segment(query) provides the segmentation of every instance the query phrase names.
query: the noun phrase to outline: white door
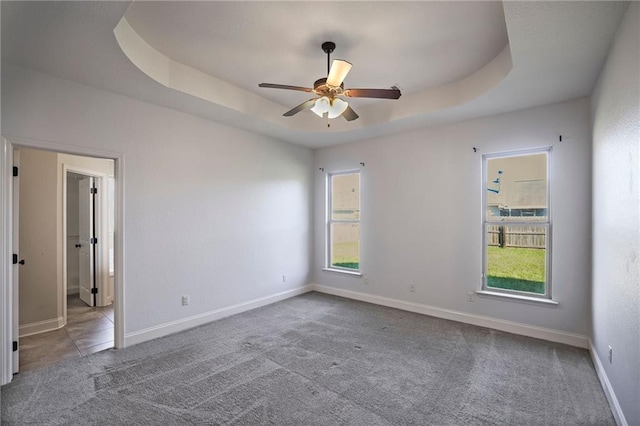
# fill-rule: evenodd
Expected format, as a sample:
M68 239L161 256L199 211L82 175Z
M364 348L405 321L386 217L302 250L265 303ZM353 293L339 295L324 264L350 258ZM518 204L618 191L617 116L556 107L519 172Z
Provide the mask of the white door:
M13 262L12 278L13 282L12 321L12 339L14 352L13 353L13 374L19 373L19 267L26 262L20 258L19 247L19 173L15 173L16 167L19 172L19 152L16 148L13 153L14 174L13 183L13 238L12 242L13 250Z
M90 306L94 306L94 295L92 292L95 282L95 257L94 226L94 196L91 189L94 188L94 177L86 177L79 182L79 242L80 246L79 255L79 293L80 299Z

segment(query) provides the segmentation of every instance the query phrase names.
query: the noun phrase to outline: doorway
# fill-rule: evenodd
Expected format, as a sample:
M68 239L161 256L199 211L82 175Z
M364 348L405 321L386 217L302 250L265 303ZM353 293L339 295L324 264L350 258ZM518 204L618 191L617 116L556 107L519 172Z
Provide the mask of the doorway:
M113 217L113 201L109 196L107 180L113 177L113 160L91 158L20 147L13 156L20 159L18 163L20 183L15 199L19 200L18 227L21 264L18 286L20 371L29 371L70 359L113 347L114 331L112 300L113 291L109 273L108 251L113 230L109 233L109 217ZM64 235L62 245L56 235ZM59 278L62 269L62 284Z
M122 264L122 163L122 155L107 155L89 149L74 153L81 156L66 154L68 147L42 141L16 140L9 141L3 138L1 153L4 178L0 190L2 205L2 226L7 236L2 245L3 254L18 251L17 257L25 262L1 262L1 289L3 296L1 315L3 319L1 348L2 384L8 383L22 361L27 361L26 351L36 337L46 337L46 343L40 353L64 352L64 348L74 348L78 357L110 347L124 347L122 300L123 277ZM41 157L56 158L54 181L58 189L55 195L57 199L48 206L55 205L60 213L49 214L48 221L54 221L56 229L55 255L51 256L51 246L40 245L39 250L29 252L27 243L21 248L17 240L23 240L20 230L20 194L27 203L27 185L18 185L14 193L13 184L18 178L11 179L10 173L13 165L14 147L20 162L24 162L26 150L37 151ZM89 303L78 304L79 294L67 286L70 271L67 267L68 260L80 256L75 245L68 244L67 219L63 212L67 206L67 174L72 179L82 176L90 178L88 187L103 191L102 200L106 201L110 192L111 213L90 221L96 229L102 229L102 237L99 232L93 235L95 248L89 250L95 263L92 271L90 267L87 274L95 277L90 288ZM34 293L27 286L21 295L20 274L28 277L27 268L37 266L42 257L55 258L55 272L43 274L49 287L36 302L36 308L50 313L44 320L29 316L29 312L20 313L20 305ZM39 183L39 192L44 193L44 186L51 188L49 180L40 174L36 179ZM111 173L104 173L93 166L98 162L110 162ZM65 335L71 340L71 344L54 339ZM95 211L102 201L93 200ZM47 365L40 357L35 365ZM74 161L78 158L86 162L80 165ZM62 356L60 360L69 359L69 354ZM98 243L109 242L100 249ZM92 288L97 288L97 293L91 292ZM68 255L73 248L75 255ZM46 167L37 170L52 170ZM52 288L55 294L50 299ZM55 150L60 146L65 150ZM21 177L26 181L24 172Z
M97 219L96 204L95 200L97 189L94 177L72 172L67 170L66 177L66 231L67 247L66 251L67 259L66 263L67 277L66 281L67 289L67 297L74 295L85 305L92 307L96 306L97 284L97 266L98 260L94 242L98 237L96 226Z
M89 166L93 165L94 169L81 168L76 165L87 161L85 157L62 155L61 159L63 170L64 187L63 226L66 244L63 248L65 272L66 295L79 294L78 298L90 307L103 307L113 303L114 285L114 205L115 185L112 160L91 159Z

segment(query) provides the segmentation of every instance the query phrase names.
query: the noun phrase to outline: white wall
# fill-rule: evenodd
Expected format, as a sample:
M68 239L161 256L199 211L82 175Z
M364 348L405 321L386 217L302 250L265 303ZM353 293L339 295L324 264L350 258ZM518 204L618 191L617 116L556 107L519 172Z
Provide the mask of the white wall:
M590 181L591 161L588 100L581 100L530 109L446 126L434 127L409 133L315 151L315 254L313 272L314 282L323 285L433 306L465 313L485 316L587 336L589 331L590 260ZM467 292L481 289L482 255L481 203L481 174L482 154L553 145L551 174L553 221L552 282L554 299L560 303L557 307L540 306L515 301L476 297L473 303L467 302ZM322 271L325 252L325 174L318 170L321 166L326 172L357 168L364 162L362 173L361 266L370 283L366 285L358 278ZM416 293L409 293L409 283L416 284ZM563 134L563 142L558 142L558 134Z
M68 145L94 148L124 153L125 193L125 334L307 285L311 246L311 186L312 154L309 150L196 117L60 79L34 71L2 64L2 122L5 135L51 141ZM181 295L191 295L191 305L181 307Z
M628 424L640 425L640 185L640 4L631 2L600 76L592 97L593 139L593 299L592 303L593 343ZM608 345L613 348L613 363L608 362Z
M20 258L27 262L19 269L19 323L23 330L36 323L52 320L54 324L53 328L57 328L57 318L62 315L58 309L57 254L56 237L57 233L56 210L57 206L56 191L56 174L57 162L55 153L38 150L20 148L20 197L19 201L20 209L19 216Z

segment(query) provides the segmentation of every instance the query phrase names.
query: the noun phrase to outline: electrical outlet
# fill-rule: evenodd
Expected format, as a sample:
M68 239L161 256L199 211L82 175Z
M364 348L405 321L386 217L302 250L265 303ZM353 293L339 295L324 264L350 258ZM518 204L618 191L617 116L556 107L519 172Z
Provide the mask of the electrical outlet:
M468 292L467 294L468 298L468 302L474 302L474 292Z
M612 356L613 350L611 346L609 344L608 349L609 350L608 353L609 363L612 363Z
M286 282L287 281L287 277L286 274L283 274L282 277L282 282Z
M182 305L185 306L189 305L190 302L189 297L188 295L183 295L182 298Z
M413 293L415 293L416 289L415 284L410 284L409 287L409 291Z
M362 276L362 280L364 285L368 285L369 283L368 276L364 275L366 276Z

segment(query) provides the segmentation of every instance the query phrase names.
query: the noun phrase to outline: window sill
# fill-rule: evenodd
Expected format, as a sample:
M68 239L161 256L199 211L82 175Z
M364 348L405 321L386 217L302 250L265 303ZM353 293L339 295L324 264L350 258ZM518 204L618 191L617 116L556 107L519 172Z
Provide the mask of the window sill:
M343 274L358 277L362 277L363 274L360 272L356 272L338 269L328 268L324 268L321 270L328 272Z
M553 300L527 296L496 292L481 290L477 290L476 294L481 297L486 297L500 299L505 299L514 301L519 302L542 305L550 307L556 307L560 304L558 302Z

